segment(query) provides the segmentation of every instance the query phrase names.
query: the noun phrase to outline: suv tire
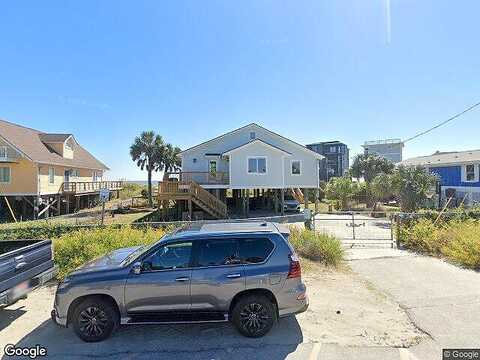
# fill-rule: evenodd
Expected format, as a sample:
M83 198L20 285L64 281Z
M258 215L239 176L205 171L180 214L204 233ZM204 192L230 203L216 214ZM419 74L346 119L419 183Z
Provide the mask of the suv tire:
M91 298L83 301L75 308L72 317L74 330L78 337L87 342L98 342L107 339L116 327L119 321L118 313L112 304L100 298Z
M241 298L234 307L232 313L232 322L240 333L245 336L254 338L261 337L270 331L276 319L276 311L275 306L267 297L260 295L250 295Z

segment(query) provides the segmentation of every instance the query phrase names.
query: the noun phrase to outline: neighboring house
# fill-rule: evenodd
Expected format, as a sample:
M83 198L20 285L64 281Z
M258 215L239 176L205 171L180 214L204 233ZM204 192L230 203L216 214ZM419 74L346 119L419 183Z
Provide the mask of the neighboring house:
M322 142L306 145L307 148L324 156L325 160L321 162L320 171L320 180L327 181L332 177L341 177L349 170L349 149L347 145L338 141L330 141L328 142Z
M239 212L247 215L250 208L260 209L269 207L275 210L283 211L284 191L290 191L301 199L300 189L319 189L319 163L324 157L291 140L253 123L199 144L181 152L182 169L180 173L170 174L170 178L177 178L179 182L165 182L161 184L159 191L161 199L178 200L185 200L189 207L184 207L180 204L180 211L191 215L195 205L199 209L209 213L211 217L225 217L227 213ZM173 194L177 191L192 193L194 187L196 195L203 196L203 200ZM206 208L205 203L209 203L213 207L218 207L219 212ZM172 190L171 186L179 188Z
M431 172L437 174L440 180L441 190L441 197L444 203L448 198L452 197L453 204L457 204L472 205L476 203L480 203L480 150L470 150L472 151L449 152L437 152L429 156L424 156L408 159L400 163L400 165L411 166L423 166Z
M394 163L402 162L403 156L403 149L404 145L401 139L387 139L385 140L366 141L362 146L364 149L364 154L375 154L380 156Z
M111 190L119 190L122 182L103 181L103 174L109 168L98 160L81 146L77 142L72 134L56 134L46 133L5 121L0 120L0 210L4 219L12 220L11 208L16 219L27 219L66 213L89 205L97 200L100 188L107 188Z

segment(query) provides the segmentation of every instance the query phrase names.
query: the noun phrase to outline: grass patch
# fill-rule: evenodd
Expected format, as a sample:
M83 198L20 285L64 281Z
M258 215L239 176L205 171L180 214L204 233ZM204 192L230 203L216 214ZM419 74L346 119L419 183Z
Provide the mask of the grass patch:
M55 262L59 267L59 278L62 279L70 272L89 261L120 248L137 246L151 243L158 240L165 234L165 230L151 228L142 230L132 228L129 226L124 226L120 228L114 228L110 227L94 229L84 229L75 231L62 235L54 240L54 252Z
M412 222L407 226L401 226L399 233L401 242L405 247L418 252L436 256L442 256L457 264L476 270L480 270L480 221L472 219L460 220L454 220L447 222L436 224L430 219L423 219Z
M290 229L290 234L289 241L300 256L310 260L318 261L328 266L338 266L343 258L344 254L340 241L334 237L327 234L323 234L313 231L292 226Z

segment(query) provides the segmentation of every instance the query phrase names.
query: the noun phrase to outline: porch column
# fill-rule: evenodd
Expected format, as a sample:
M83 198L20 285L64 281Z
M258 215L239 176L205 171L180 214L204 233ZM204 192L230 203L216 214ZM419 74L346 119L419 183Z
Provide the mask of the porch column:
M278 189L273 189L274 205L274 213L277 214L278 214Z
M249 202L250 200L250 191L251 190L247 189L245 191L245 215L248 219L249 216L250 206Z
M308 195L308 189L304 188L303 190L304 202L305 209L308 209L309 202Z
M315 191L315 213L318 213L319 211L319 188L316 188Z
M285 202L285 189L282 188L280 191L281 199L281 205L280 203L281 211L281 215L284 216L285 214L284 206Z

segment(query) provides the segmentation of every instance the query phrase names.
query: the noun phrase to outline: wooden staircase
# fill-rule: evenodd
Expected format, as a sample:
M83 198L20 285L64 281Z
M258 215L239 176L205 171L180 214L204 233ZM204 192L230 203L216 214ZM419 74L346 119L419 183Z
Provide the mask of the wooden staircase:
M290 189L292 196L300 203L304 203L304 197L302 191L298 188L294 188Z
M215 218L220 219L226 218L228 214L227 211L227 205L202 187L194 181L161 181L158 186L158 203L160 204L166 201L177 201L179 200L190 201Z

